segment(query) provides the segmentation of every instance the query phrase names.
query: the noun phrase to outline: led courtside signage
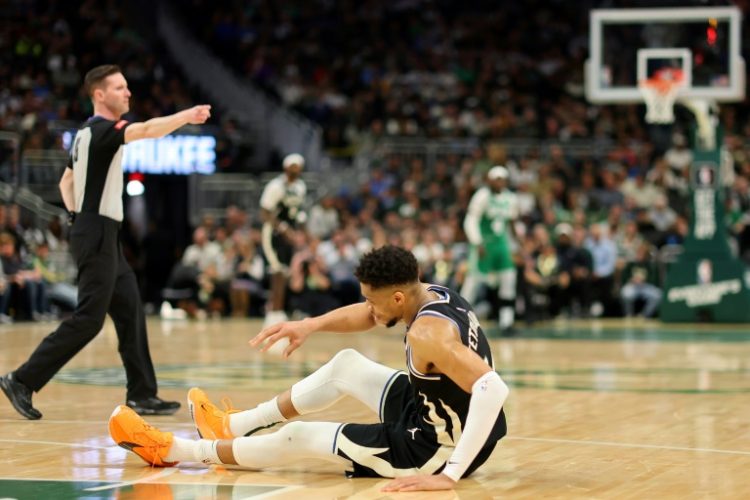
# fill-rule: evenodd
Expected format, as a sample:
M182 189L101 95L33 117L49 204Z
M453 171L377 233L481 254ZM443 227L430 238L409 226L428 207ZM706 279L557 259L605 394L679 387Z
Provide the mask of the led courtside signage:
M136 141L125 146L122 163L123 171L129 173L187 175L195 173L202 174L213 174L216 169L216 138L209 135L171 135L157 139L147 139ZM64 132L63 137L63 145L68 150L74 138L74 132Z

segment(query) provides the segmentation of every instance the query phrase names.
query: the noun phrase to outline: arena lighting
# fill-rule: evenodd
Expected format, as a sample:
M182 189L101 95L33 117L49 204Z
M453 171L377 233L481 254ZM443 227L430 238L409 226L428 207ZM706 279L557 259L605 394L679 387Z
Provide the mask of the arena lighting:
M173 175L189 175L195 173L207 175L213 174L216 169L216 140L214 136L208 135L172 135L161 138L141 140L128 144L124 148L122 165L124 173L135 173ZM70 148L75 132L67 131L63 133L63 145L66 150Z
M126 192L129 196L134 197L143 195L145 191L145 187L141 179L131 177L126 185Z

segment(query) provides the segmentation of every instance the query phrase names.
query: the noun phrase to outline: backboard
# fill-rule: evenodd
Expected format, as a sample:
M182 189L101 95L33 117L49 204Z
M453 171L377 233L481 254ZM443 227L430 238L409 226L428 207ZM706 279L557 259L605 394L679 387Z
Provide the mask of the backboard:
M685 86L680 90L679 99L707 99L718 102L743 101L745 93L745 70L741 52L741 11L735 7L716 7L694 8L678 8L628 9L599 9L590 11L589 59L585 68L586 95L589 101L597 103L627 103L644 101L638 87L639 81L651 78L657 72L666 68L680 68L685 76Z

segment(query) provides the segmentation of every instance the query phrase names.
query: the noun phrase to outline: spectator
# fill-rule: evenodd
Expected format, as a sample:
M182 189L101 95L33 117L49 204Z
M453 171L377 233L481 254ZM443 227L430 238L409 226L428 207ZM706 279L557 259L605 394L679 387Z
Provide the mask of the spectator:
M603 229L601 225L595 224L590 227L590 236L585 242L585 248L591 253L593 270L591 283L592 287L592 295L595 299L591 306L591 316L600 317L612 304L612 291L614 284L614 275L616 263L617 249L613 241L603 234Z
M34 306L37 292L36 284L39 280L38 275L26 265L17 251L14 236L4 231L0 236L0 255L6 288L0 303L0 312L2 321L7 322L9 317L13 317L17 320L20 316L17 310L15 315L9 314L14 295L18 294L22 301L21 307L25 308L25 312L34 318L38 319L35 314L36 310Z
M332 293L332 282L324 264L314 249L317 243L313 242L312 249L307 246L298 247L298 250L293 257L290 266L290 278L289 287L291 293L289 299L291 309L305 316L318 316L338 307L339 301Z
M564 302L564 295L570 283L570 276L563 268L555 247L551 244L547 230L541 226L539 231L534 231L537 238L537 248L530 256L525 263L524 272L525 281L530 287L530 293L539 293L547 297L548 311L554 316L559 315ZM530 304L534 302L534 297L529 297L526 302Z
M238 249L234 269L235 274L230 286L230 298L232 315L236 317L247 317L255 298L260 304L265 303L266 296L264 288L265 266L262 256L257 251L256 244L249 238L239 238L237 243Z
M574 228L566 223L561 223L554 229L557 237L557 244L556 249L561 269L569 276L570 282L565 297L564 304L568 306L571 316L588 315L591 301L592 256L583 246L586 236L586 230L580 225Z
M41 314L43 319L54 319L56 315L52 313L52 303L61 306L68 311L73 311L77 304L77 287L68 282L68 274L62 269L57 269L55 263L49 259L49 245L43 241L37 245L33 262L33 267L41 279L39 286L39 291L36 296L36 310Z
M623 285L620 293L623 307L626 317L632 317L635 312L635 303L640 300L645 302L641 313L642 317L650 318L657 310L661 301L662 293L658 285L658 272L650 252L650 246L644 242L638 249L636 258L625 266L623 273Z
M635 175L629 178L622 184L621 189L623 196L632 198L635 202L635 205L640 208L648 208L654 205L657 199L663 196L663 192L652 183L647 181L645 173L641 171L637 171Z
M340 306L350 304L358 301L360 292L358 283L354 275L354 270L359 262L359 257L354 246L347 238L344 230L336 230L329 241L321 242L317 250L317 255L327 272L331 282L331 292L336 298Z
M309 218L306 227L308 232L314 237L318 239L324 239L329 238L335 229L338 228L340 223L338 213L335 207L335 199L331 196L324 196L320 201L311 208Z
M684 135L680 133L674 133L672 140L672 146L665 152L664 157L669 167L680 176L687 170L693 159L693 152L687 146L687 141Z
M648 212L647 218L659 234L664 234L674 225L677 219L677 214L668 206L666 196L660 195L655 201L652 207Z
M626 222L620 231L615 234L615 242L617 246L618 254L618 261L622 262L619 267L623 267L627 263L635 260L638 250L642 245L644 240L638 231L638 226L636 222L631 220Z

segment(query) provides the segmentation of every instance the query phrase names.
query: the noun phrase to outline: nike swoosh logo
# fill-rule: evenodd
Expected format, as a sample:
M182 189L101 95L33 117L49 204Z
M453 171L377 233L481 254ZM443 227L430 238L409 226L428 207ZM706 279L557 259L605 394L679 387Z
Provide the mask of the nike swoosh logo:
M143 446L136 443L135 443L123 441L123 442L118 443L119 446L127 450L132 451L136 448L142 447Z

